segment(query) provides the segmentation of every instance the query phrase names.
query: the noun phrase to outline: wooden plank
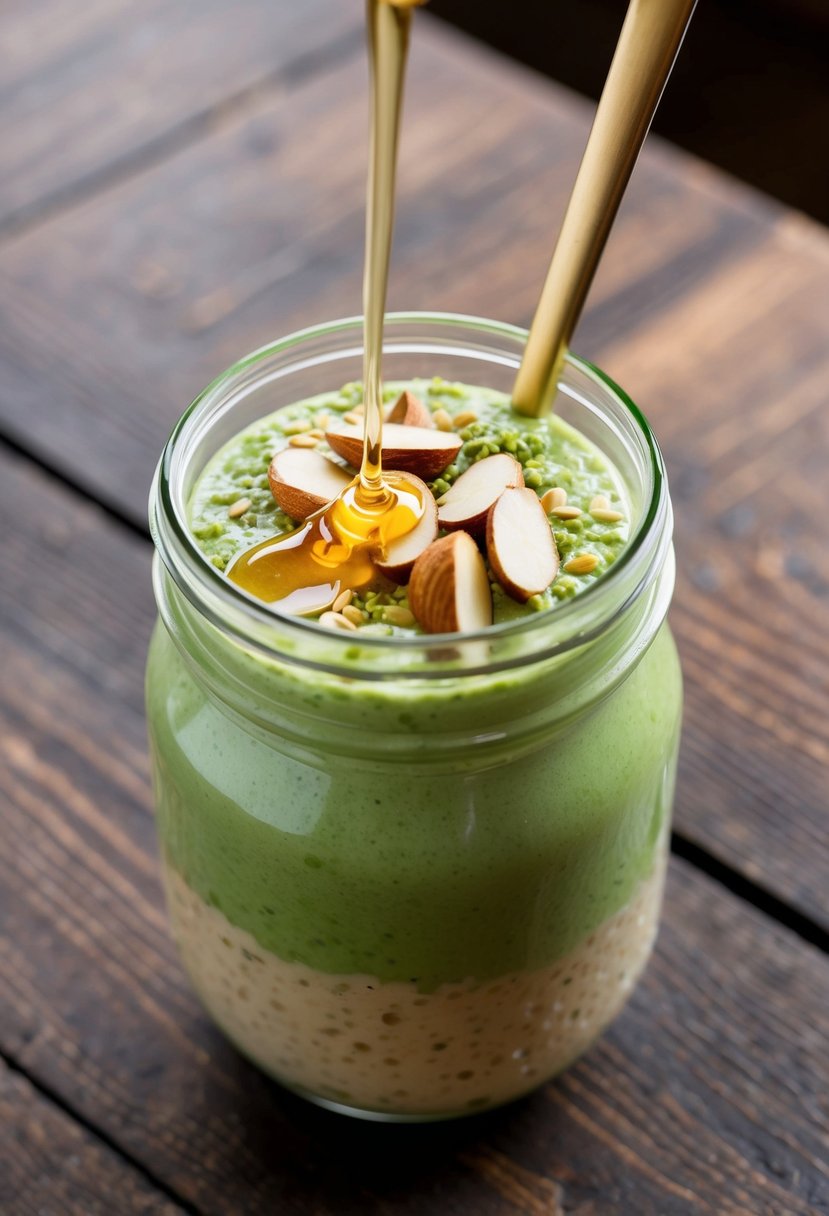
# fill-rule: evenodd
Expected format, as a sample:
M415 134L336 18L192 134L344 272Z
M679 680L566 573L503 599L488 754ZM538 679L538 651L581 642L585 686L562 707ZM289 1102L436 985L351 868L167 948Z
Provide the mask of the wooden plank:
M274 89L246 112L233 111L218 120L213 137L0 250L0 425L99 497L144 522L147 484L163 441L182 408L213 376L243 353L301 325L360 310L366 109L365 64L360 54L323 77ZM587 130L590 113L565 94L501 66L501 62L419 21L407 112L391 305L479 312L517 321L528 318ZM768 223L708 192L689 190L674 158L658 149L643 162L602 271L583 332L585 350L593 354L608 337L628 330L768 231Z
M4 5L0 44L4 70L0 124L0 231L15 229L66 200L84 194L115 174L123 174L210 128L211 111L286 74L305 73L337 47L358 45L360 18L350 7L325 0L303 0L302 4L274 4L264 0L238 0L233 6L214 0L93 0L77 5L68 0L10 0Z
M312 1109L265 1081L230 1049L199 1013L167 938L156 876L140 708L140 659L150 625L148 546L20 460L0 460L0 504L18 523L6 536L4 597L0 603L4 680L0 694L1 832L0 917L5 987L0 1023L3 1051L80 1112L167 1186L205 1213L441 1213L510 1216L520 1213L708 1213L726 1216L818 1213L827 1190L829 967L825 958L681 862L674 866L658 954L632 1004L610 1034L568 1075L524 1103L473 1121L429 1128L387 1129L352 1123Z
M673 616L688 681L678 817L682 830L758 882L780 892L826 928L829 924L826 900L829 737L829 648L827 644L829 557L821 525L829 510L825 465L829 442L826 384L829 370L829 243L816 227L804 221L781 228L772 240L710 278L703 294L690 296L622 342L607 348L606 365L651 413L666 454L676 512L678 578Z
M22 1076L0 1061L0 1208L5 1216L113 1216L175 1216L184 1210L168 1199L122 1158L40 1093Z

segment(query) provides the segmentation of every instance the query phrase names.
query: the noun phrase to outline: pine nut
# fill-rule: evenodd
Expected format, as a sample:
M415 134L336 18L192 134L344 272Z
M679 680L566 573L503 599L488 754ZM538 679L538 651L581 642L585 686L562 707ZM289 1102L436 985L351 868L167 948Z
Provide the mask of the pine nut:
M589 505L589 510L591 514L597 509L602 510L608 510L611 506L609 499L604 495L599 494L599 495L594 496Z
M574 556L564 563L563 569L569 573L579 575L588 574L594 571L599 563L599 559L596 554L588 553L583 553Z
M565 506L567 501L567 493L562 487L554 487L546 492L541 498L541 504L546 514L550 514L556 509Z
M350 604L353 597L353 591L350 589L344 589L336 598L332 605L332 611L336 613L342 612L343 608Z
M458 412L454 419L454 429L461 429L477 421L478 417L474 411L470 410Z
M341 610L341 615L347 620L356 626L363 624L367 619L364 613L353 604L347 604Z
M346 631L356 631L356 625L340 613L331 611L325 611L319 618L319 623L326 627L334 629L338 629Z
M401 605L391 605L383 609L383 619L390 624L401 626L412 626L415 622L415 618L412 612L407 608Z

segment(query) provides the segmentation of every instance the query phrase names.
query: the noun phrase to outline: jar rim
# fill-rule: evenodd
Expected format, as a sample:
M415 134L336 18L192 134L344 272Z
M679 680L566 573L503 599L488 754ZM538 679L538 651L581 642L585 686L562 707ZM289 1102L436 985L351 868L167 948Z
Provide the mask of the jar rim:
M556 656L603 633L652 580L661 567L671 540L672 520L663 456L646 417L624 390L596 365L568 352L560 386L565 384L568 369L579 373L612 399L631 423L648 460L649 494L637 526L616 562L591 586L551 610L492 625L474 633L389 636L344 633L326 629L314 621L284 613L246 593L206 559L193 537L186 518L186 503L176 492L176 481L182 472L181 451L204 416L239 378L271 358L318 340L353 332L362 346L362 316L350 316L300 329L254 350L222 371L190 404L172 430L157 466L150 497L150 527L158 554L177 587L199 614L222 632L270 659L356 678L375 680L412 675L431 677L489 673ZM406 327L463 328L490 339L507 340L516 345L513 353L499 361L518 367L517 351L527 340L525 328L461 313L407 311L386 313L384 350L394 347L394 335ZM402 661L383 668L382 659L408 653L415 670ZM450 647L454 656L445 663L430 661L441 647ZM359 663L345 654L357 641L363 660ZM489 643L492 652L483 664L479 661L481 642ZM520 640L532 639L532 644L521 647Z

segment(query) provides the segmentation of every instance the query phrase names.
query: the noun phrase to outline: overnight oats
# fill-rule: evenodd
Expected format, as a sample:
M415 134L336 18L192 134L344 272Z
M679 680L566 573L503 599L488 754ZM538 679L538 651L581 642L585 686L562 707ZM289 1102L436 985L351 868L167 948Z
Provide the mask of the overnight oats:
M681 676L665 617L672 589L671 510L660 456L645 420L610 380L573 357L566 365L554 414L535 420L516 416L508 393L527 335L512 327L474 319L412 314L388 318L382 466L412 519L365 547L343 552L329 503L351 486L360 463L362 408L360 321L340 322L290 336L228 370L192 405L167 444L154 487L155 586L160 615L149 658L147 690L160 839L173 932L192 982L211 1017L241 1050L280 1082L324 1104L371 1118L454 1117L511 1100L561 1071L589 1045L623 1006L653 947L661 901L681 708Z

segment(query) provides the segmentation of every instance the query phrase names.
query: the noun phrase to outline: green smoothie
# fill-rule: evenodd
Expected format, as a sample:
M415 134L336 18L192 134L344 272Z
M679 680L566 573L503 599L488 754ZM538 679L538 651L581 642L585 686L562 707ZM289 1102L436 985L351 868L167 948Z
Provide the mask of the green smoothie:
M174 928L184 960L209 1011L240 1047L272 1074L298 1089L349 1108L415 1116L452 1114L505 1102L568 1064L620 1009L651 948L658 918L680 717L681 683L668 627L644 629L644 609L627 611L611 631L548 661L456 679L376 681L261 659L215 637L204 644L227 686L245 689L228 710L161 625L153 638L148 674L148 712L155 765L159 823ZM388 385L388 401L408 387L427 403L441 425L458 426L463 445L453 465L430 487L439 496L475 461L506 450L522 464L525 483L540 495L559 486L573 511L550 518L562 566L549 590L519 605L492 580L496 625L548 613L595 586L625 551L631 508L623 481L601 452L560 419L518 420L502 393L437 380ZM360 403L360 386L352 385L281 410L238 435L207 464L192 493L189 526L206 560L223 572L242 550L295 525L273 503L266 470L275 450ZM406 587L354 599L365 631L403 638L420 631L387 609L407 606ZM354 635L341 641L344 671L365 661ZM587 573L567 573L569 557L587 553L597 558Z

